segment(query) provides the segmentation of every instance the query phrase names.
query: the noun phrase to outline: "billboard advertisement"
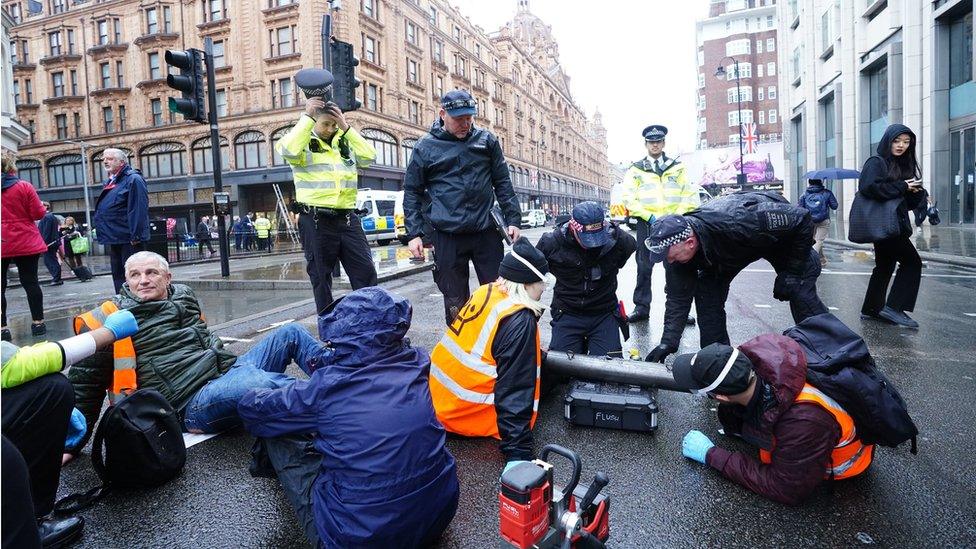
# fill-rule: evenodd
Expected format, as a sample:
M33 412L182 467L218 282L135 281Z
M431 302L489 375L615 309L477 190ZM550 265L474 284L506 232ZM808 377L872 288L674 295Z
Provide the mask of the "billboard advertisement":
M687 165L689 180L699 184L712 195L725 194L743 189L737 183L737 175L740 170L740 158L738 145L728 147L699 150L682 154L680 160ZM763 190L782 190L785 176L783 142L759 143L754 153L743 154L743 171L746 177L746 189Z

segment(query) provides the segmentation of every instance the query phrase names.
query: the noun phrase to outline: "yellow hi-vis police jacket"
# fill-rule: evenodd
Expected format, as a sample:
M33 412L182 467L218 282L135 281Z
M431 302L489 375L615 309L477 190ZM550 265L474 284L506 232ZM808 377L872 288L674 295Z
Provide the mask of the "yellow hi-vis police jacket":
M305 205L339 209L355 209L358 183L357 167L368 167L375 159L377 151L351 126L345 132L338 130L329 144L313 135L312 130L316 121L304 113L294 127L277 142L276 152L291 165L296 192L296 201ZM352 159L347 161L342 158L339 151L339 142L344 137ZM315 140L318 146L311 146Z
M673 214L683 214L700 206L697 184L689 183L684 165L678 161L661 155L660 171L655 171L653 162L646 158L634 163L624 175L622 190L622 200L630 215L648 221L653 217L657 218Z

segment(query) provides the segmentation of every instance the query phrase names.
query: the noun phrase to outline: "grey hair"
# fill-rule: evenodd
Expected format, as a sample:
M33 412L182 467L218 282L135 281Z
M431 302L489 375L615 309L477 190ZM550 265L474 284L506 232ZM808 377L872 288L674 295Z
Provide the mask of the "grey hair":
M103 159L106 155L110 155L128 164L128 154L124 151L120 149L116 148L106 148L102 153Z
M139 251L130 256L125 262L124 267L126 273L132 263L151 260L156 262L164 272L170 272L168 261L158 254L150 251Z
M546 308L540 301L532 299L526 288L526 284L512 281L499 277L496 283L508 296L511 301L516 304L521 305L529 309L538 316L542 315Z

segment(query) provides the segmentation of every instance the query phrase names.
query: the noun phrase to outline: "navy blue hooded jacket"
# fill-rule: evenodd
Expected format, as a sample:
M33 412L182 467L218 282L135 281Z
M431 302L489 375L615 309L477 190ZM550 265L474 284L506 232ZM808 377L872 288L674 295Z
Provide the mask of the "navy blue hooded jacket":
M149 218L147 185L140 172L126 164L117 175L112 185L107 183L97 199L93 221L99 243L104 245L115 244L127 244L134 241L145 242L149 240Z
M430 539L432 528L443 527L455 512L459 490L454 458L445 447L445 431L435 417L428 385L430 363L427 351L411 347L404 338L411 322L412 310L408 301L375 286L356 291L335 302L332 310L319 317L319 334L324 344L311 378L277 390L264 389L248 392L239 403L238 411L249 432L260 437L273 437L291 433L316 432L315 447L323 456L320 473L314 483L312 499L317 531L325 547L415 547Z

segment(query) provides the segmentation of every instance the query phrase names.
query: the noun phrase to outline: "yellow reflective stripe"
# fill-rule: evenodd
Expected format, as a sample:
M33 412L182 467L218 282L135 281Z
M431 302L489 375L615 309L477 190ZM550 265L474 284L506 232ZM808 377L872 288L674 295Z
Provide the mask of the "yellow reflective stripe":
M465 352L449 335L445 334L441 339L440 343L449 354L462 365L482 375L495 379L497 378L497 372L496 368L483 362L480 355L476 355L472 353Z
M460 400L474 404L487 405L494 405L494 393L484 394L469 390L459 385L434 363L431 363L431 376L444 386L447 390Z
M320 177L323 174L335 174L339 176L350 176L354 177L358 176L358 172L354 166L348 166L344 164L319 163L303 166L293 166L293 173L297 175L313 174Z
M489 338L499 319L500 315L514 304L511 298L506 298L497 302L488 315L484 323L476 341L471 350L472 354L479 357L484 356Z
M310 181L299 179L295 179L294 182L296 190L306 190L310 191L325 190L335 190L333 189L323 189L324 184L334 185L336 188L345 190L358 188L358 180L352 179L318 180Z

